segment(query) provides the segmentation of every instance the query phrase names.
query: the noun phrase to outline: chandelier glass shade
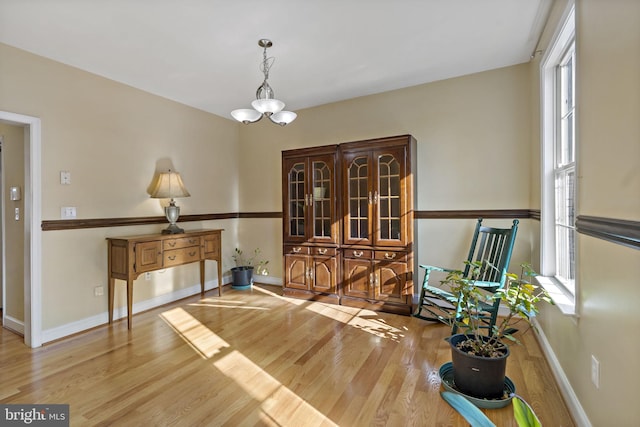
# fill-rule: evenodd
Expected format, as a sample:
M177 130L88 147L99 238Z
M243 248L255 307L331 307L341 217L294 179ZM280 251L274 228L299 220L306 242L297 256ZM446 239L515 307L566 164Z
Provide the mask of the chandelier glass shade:
M264 81L256 91L256 99L251 103L252 109L236 109L231 112L232 117L238 121L247 124L256 122L265 117L269 118L271 122L284 126L292 122L297 117L296 113L289 111L283 111L285 103L275 98L274 91L268 83L269 70L273 63L274 58L267 58L267 49L274 44L268 39L260 39L257 44L263 48L263 61L261 65L261 70L264 75Z

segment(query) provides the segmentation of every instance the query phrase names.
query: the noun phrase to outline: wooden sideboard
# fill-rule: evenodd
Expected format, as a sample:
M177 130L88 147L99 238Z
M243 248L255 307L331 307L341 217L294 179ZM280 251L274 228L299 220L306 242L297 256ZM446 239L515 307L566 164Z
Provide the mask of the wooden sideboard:
M157 270L196 262L200 262L200 275L201 293L204 294L205 282L205 260L213 260L217 262L218 284L218 295L222 296L221 233L222 229L191 230L181 234L157 234L107 238L108 244L108 301L109 323L113 323L114 297L115 279L126 280L128 328L132 328L132 316L133 282L141 274Z

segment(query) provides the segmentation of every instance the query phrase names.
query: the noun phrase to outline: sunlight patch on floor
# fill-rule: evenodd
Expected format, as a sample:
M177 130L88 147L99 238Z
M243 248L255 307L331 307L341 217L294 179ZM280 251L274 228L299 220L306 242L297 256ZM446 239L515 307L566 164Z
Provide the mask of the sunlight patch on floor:
M315 313L346 324L352 319L357 316L360 310L349 307L342 306L336 305L331 305L322 303L312 302L304 309L311 311Z
M304 425L336 425L323 414L282 384L237 350L232 350L213 362L214 367L237 384L252 398L260 402L264 424L271 425L285 425L293 419L304 420ZM161 318L171 327L196 351L206 359L221 353L222 348L230 348L229 344L190 314L180 307L162 313Z
M162 313L160 317L182 337L184 341L205 358L207 359L221 352L223 348L228 348L229 344L223 340L182 308L179 307Z
M234 350L214 362L214 366L222 373L235 381L249 395L262 403L262 408L266 417L264 421L274 425L287 425L292 419L304 420L304 425L335 425L331 420L279 382L238 351Z
M209 298L204 298L199 301L202 303L213 303L220 304L220 303L232 305L244 305L247 303L243 301L242 301L220 298L215 298L207 297Z
M232 306L223 304L219 304L207 303L206 304L200 303L190 303L189 306L196 306L218 308L230 308L234 310L252 310L269 311L270 309L265 307L245 306Z
M385 320L380 318L376 312L369 310L343 306L320 303L315 302L309 305L306 309L318 314L343 323L371 334L377 337L397 341L404 336L402 330L387 324Z
M267 289L258 286L254 284L252 288L254 292L255 291L263 293L278 299L283 300L291 304L300 306L305 304L309 302L309 301L302 299L298 299L288 298L273 292Z
M368 318L356 316L347 324L353 327L357 328L381 338L390 339L396 342L404 336L401 330L390 325L389 325L381 319L375 317L373 318Z

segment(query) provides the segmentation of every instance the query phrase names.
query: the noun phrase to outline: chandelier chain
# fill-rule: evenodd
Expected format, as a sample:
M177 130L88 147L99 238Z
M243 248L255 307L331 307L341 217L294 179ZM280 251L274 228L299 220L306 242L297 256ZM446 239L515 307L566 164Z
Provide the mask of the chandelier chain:
M275 57L267 57L267 47L264 47L263 54L263 61L260 67L260 69L264 75L264 81L268 80L269 75L269 71L273 64L275 60Z

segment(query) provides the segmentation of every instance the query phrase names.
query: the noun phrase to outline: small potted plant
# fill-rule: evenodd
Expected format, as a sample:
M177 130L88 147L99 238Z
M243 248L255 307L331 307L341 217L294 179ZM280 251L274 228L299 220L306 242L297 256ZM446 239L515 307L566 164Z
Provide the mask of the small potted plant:
M510 350L503 340L519 343L512 335L514 322L518 320L523 321L532 328L531 317L538 313L537 304L541 302L553 303L545 289L531 283L531 278L537 275L528 263L521 264L521 275L507 273L505 286L493 293L485 291L476 281L484 268L494 268L489 263L471 262L470 276L464 277L462 271L455 271L448 274L443 282L449 285L453 294L457 296L459 302L458 309L453 324L454 331L460 330L463 332L450 336L449 341L451 348L455 384L459 391L470 396L484 398L500 398L504 391L506 361ZM481 331L482 321L480 317L483 304L492 303L498 298L509 310L506 316L497 319L492 331L486 334Z
M258 259L261 252L259 248L256 248L251 255L245 255L241 249L235 248L234 254L232 257L235 263L235 267L231 268L232 276L232 288L237 289L249 289L253 283L253 273L260 275L264 275L268 274L266 267L269 261Z

